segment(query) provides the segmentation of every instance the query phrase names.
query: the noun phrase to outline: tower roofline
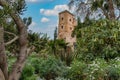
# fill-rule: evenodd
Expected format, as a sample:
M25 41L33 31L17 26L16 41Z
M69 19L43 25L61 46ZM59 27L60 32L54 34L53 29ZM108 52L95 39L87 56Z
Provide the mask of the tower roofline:
M72 13L67 10L65 10L59 13L59 14L67 12L68 13L74 16Z

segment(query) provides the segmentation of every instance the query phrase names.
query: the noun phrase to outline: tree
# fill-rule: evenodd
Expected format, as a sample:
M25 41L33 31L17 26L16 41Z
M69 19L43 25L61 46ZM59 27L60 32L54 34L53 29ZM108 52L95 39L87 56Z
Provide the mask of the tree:
M118 0L70 0L69 5L71 9L73 5L74 6L76 10L77 14L78 12L80 17L81 16L82 19L84 15L84 18L86 18L86 17L98 19L99 18L104 18L104 17L110 20L114 20L117 19L117 21L120 17L120 1Z
M2 28L0 24L0 70L2 71L4 76L6 80L8 79L8 75L7 70L8 72L7 67L7 58L5 52L5 48L3 36L4 36L4 32L3 27Z
M46 34L39 33L41 34L33 32L28 32L28 36L29 44L27 44L31 47L32 45L34 48L34 52L39 53L45 52L48 45L47 45L49 40L49 36L48 38Z
M17 33L19 33L17 29L17 27L13 20L10 18L10 20L4 24L4 34L5 32L4 36L5 34L4 38L5 42L4 40L5 43L6 51L8 51L14 55L14 57L15 55L16 57L19 50L18 39L19 37L18 36L19 34ZM28 18L23 18L23 21L26 26L27 30L28 28L28 27L31 23L32 22L32 18L30 17ZM7 19L9 19L8 17ZM29 35L28 34L28 36L29 36ZM14 50L14 48L15 48L15 49Z
M0 45L0 56L1 54L0 59L0 66L1 64L0 68L2 71L6 80L19 80L21 73L25 64L26 58L28 57L28 53L29 53L27 50L27 41L28 43L27 38L27 31L26 26L23 21L20 17L20 15L24 7L24 0L19 0L15 2L10 1L12 2L9 1L9 0L0 0L0 6L2 6L3 10L8 11L7 14L10 15L10 16L14 21L17 27L19 36L19 48L20 46L18 56L16 57L17 59L13 66L12 70L10 71L9 78L6 76L8 76L7 65L7 60L6 60L7 58L5 52L5 48L3 36L3 31L4 31L2 27L1 26L4 26L2 22L0 25L0 32L1 32L0 39L1 44ZM15 3L14 5L12 4Z
M97 57L103 58L107 61L110 61L108 60L113 59L117 57L120 57L120 48L119 50L120 43L119 36L120 38L119 25L120 25L119 21L115 20L117 21L103 20L98 20L96 21L92 21L91 24L87 25L87 27L80 28L76 31L77 39L77 55L78 53L77 58L78 58L87 62L87 61L92 60L93 60Z
M57 28L56 26L54 33L54 49L53 47L54 51L54 55L56 55L56 45L57 33Z

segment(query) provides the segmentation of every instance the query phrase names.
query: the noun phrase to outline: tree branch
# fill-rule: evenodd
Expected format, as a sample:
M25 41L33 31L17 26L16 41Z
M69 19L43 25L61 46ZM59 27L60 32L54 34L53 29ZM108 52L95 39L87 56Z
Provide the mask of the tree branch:
M35 49L35 47L33 46L29 47L27 50L27 54L30 55Z
M2 26L0 26L0 68L4 75L5 79L6 80L8 80L8 74L7 61L7 57L5 53L5 49L4 40L4 30Z
M13 33L7 31L3 31L6 33L14 36L15 37L11 40L5 43L5 47L7 45L9 45L18 39L19 37Z
M115 12L114 7L114 5L113 0L108 0L108 6L109 10L108 8L109 11L110 19L113 20L115 19L115 15L114 10Z
M17 35L11 32L5 31L3 32L11 35L15 36Z
M19 38L18 36L15 37L13 37L15 38L5 43L5 47L6 46L11 44Z

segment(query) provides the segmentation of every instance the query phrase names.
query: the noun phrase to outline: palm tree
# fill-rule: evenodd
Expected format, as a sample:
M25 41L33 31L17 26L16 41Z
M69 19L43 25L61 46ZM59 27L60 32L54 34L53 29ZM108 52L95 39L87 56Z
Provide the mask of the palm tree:
M54 45L54 41L51 40L48 45L50 46L50 49L48 50L52 50L50 51L55 54L53 55L57 58L60 58L61 60L66 62L66 65L68 65L68 67L73 59L73 55L75 55L70 52L72 52L70 47L66 45L68 45L69 44L64 41L65 40L60 39L56 39L55 43ZM55 49L55 52L57 53L54 53L54 49ZM55 46L56 47L54 47L54 46Z

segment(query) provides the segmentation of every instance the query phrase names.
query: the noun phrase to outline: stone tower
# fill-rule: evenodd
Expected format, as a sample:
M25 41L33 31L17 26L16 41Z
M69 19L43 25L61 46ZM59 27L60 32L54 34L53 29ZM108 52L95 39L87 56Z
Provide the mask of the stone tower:
M59 18L58 31L58 39L64 39L67 44L68 42L68 46L72 48L73 51L74 49L74 45L76 41L76 37L73 37L71 36L72 32L77 24L77 22L73 14L66 10L64 11L59 13Z

